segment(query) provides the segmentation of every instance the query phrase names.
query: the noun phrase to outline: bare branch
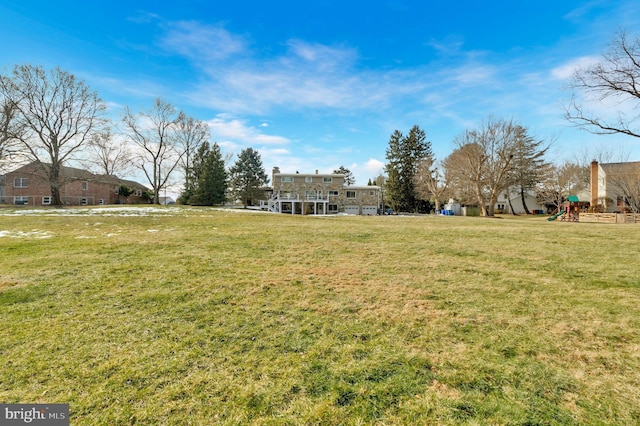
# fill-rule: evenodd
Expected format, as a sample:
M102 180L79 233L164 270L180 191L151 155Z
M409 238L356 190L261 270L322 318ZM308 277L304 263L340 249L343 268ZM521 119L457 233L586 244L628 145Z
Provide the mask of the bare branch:
M73 153L86 144L91 138L105 123L102 117L106 109L105 105L95 92L71 74L58 68L46 72L43 68L29 65L15 66L11 76L0 76L0 94L14 109L12 138L21 144L30 160L46 165L46 170L51 188L52 204L57 205L61 204L59 189L61 184L60 167L70 158Z
M640 38L635 37L631 39L622 31L610 45L608 50L602 55L602 61L592 66L576 71L570 83L573 90L573 95L565 114L565 118L577 125L595 134L622 134L640 138L640 117L635 113L640 105ZM607 111L601 116L593 111L599 108ZM584 104L589 106L590 110L585 109Z

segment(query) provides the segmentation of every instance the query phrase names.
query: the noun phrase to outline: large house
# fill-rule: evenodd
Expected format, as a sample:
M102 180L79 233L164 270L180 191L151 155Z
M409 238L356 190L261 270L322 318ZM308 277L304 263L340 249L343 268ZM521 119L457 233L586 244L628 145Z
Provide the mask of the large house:
M148 188L136 182L109 175L97 175L81 169L63 166L60 170L60 177L61 181L60 190L61 200L64 205L96 205L130 203L149 203L147 195ZM0 203L20 205L41 206L51 205L52 201L50 184L43 167L47 166L37 162L33 162L0 176ZM124 186L129 188L134 192L126 198L119 190Z
M635 210L640 207L638 202L640 198L640 162L600 163L594 160L591 164L590 172L591 188L591 205L595 210L599 210L605 212L616 212L620 213L631 210Z
M294 214L333 214L342 213L358 215L377 215L381 206L381 194L379 186L350 186L345 184L345 174L316 174L281 173L278 167L274 167L272 175L273 187L268 200L262 204L267 209L272 212Z

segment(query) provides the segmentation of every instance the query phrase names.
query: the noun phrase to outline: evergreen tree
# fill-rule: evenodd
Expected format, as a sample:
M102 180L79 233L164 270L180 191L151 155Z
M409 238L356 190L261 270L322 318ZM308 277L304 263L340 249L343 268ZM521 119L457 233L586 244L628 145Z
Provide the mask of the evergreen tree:
M537 140L528 134L528 130L522 126L517 126L516 149L514 155L513 163L514 167L509 177L509 202L512 213L511 198L511 193L510 189L513 188L518 191L524 209L526 214L530 214L526 201L526 194L534 189L542 179L541 175L546 163L544 157L549 147L544 145L543 140Z
M426 140L426 133L416 125L410 129L409 134L405 136L398 130L394 131L389 140L389 146L386 152L386 157L388 161L386 168L388 179L386 183L387 201L394 210L400 211L423 212L428 211L429 205L417 196L414 184L414 178L417 173L419 164L425 160L434 160L430 142Z
M386 193L386 202L394 211L399 211L402 201L400 175L402 164L400 161L402 140L404 137L401 131L395 130L391 136L389 141L389 145L386 151L386 157L388 161L385 167L386 172L388 176L385 187Z
M134 193L134 190L130 187L126 185L120 185L118 188L118 193L117 202L120 203L120 197L123 197L125 200L125 205L127 202L128 197Z
M335 174L343 174L344 176L344 181L347 186L349 186L355 184L355 179L353 176L352 172L347 168L343 166L340 166L340 167L332 172Z
M252 148L248 148L241 151L235 164L231 167L230 172L231 189L235 197L240 200L245 208L249 205L253 205L256 200L262 198L264 186L268 185L269 179L263 167L262 161L259 153Z
M226 199L226 193L228 185L228 178L223 157L219 145L215 142L207 154L200 160L199 156L201 151L198 151L198 166L197 185L190 200L190 204L195 205L213 205L223 203Z
M185 193L193 193L197 185L198 174L193 171L194 158L204 143L208 143L210 136L209 126L205 122L198 120L186 115L184 112L180 112L175 122L176 128L176 138L184 153L181 159L181 166L184 171L185 181Z
M199 177L201 174L203 165L211 150L209 143L205 141L198 148L192 158L190 167L184 171L189 175L185 179L185 188L178 199L178 203L187 205L192 204L191 200L197 188Z

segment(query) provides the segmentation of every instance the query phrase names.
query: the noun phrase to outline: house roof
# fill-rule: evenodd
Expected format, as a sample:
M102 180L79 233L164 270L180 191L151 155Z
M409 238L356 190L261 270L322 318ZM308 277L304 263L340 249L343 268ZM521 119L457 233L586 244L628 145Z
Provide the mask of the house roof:
M274 175L272 176L292 176L307 177L311 176L324 177L345 177L345 175L343 174L339 174L329 173L325 174L319 173L287 173L277 172L272 174Z
M123 185L148 190L148 188L144 185L134 181L122 179L114 175L110 175L102 174L98 175L82 169L65 166L61 166L60 171L61 176L68 179L83 180L110 184L115 185ZM9 173L24 172L32 172L39 169L41 165L45 167L49 166L49 164L41 163L35 161L17 168Z
M610 175L621 174L626 174L633 173L635 174L640 173L640 160L635 162L629 162L607 163L600 163L600 166L606 174Z

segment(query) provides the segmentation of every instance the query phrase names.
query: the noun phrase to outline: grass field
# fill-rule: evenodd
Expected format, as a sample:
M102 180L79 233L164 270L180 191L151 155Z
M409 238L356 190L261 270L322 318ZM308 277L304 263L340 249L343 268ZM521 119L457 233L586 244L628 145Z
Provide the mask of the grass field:
M24 211L0 210L0 403L69 403L72 425L249 424L280 425L315 424L512 424L640 424L640 226L547 222L544 218L380 217L307 217L185 208L140 208L132 210L106 209Z

